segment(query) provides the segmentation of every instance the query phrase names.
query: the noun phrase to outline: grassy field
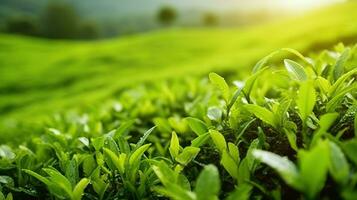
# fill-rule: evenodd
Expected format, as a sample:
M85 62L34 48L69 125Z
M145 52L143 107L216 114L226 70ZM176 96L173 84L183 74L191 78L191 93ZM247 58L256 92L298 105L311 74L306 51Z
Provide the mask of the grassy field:
M66 109L92 105L118 93L123 88L146 81L161 80L170 78L201 75L210 71L238 73L239 78L245 76L258 59L277 49L284 47L290 47L306 53L331 46L340 41L349 44L357 42L357 3L350 2L311 13L303 16L285 20L280 22L239 29L173 29L107 40L90 42L54 41L16 36L0 35L0 121L1 137L6 138L12 131L11 127L16 126L16 120L36 122L52 113Z

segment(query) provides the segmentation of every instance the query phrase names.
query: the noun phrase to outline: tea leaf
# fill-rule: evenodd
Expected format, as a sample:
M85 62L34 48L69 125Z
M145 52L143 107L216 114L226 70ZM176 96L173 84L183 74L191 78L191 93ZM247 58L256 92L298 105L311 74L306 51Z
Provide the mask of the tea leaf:
M130 155L129 160L129 166L134 165L134 163L140 162L138 161L142 158L141 157L148 148L149 150L149 148L151 144L146 144L142 146L137 149Z
M189 126L194 133L198 136L202 135L208 132L208 130L205 124L205 123L200 120L196 118L189 117L185 119L187 120Z
M316 95L314 87L312 83L308 81L301 83L296 102L299 112L301 118L303 122L305 122L310 114L312 113L314 106L316 102Z
M307 75L303 67L298 63L288 59L285 59L284 62L284 64L286 68L289 73L290 77L295 80L302 81L306 81L307 79Z
M210 135L214 143L219 151L222 152L227 148L227 146L224 136L219 132L215 130L209 130Z
M275 169L284 180L286 183L294 187L300 187L299 184L300 184L298 179L299 175L298 171L295 165L289 160L285 157L282 157L276 154L266 151L256 149L256 150L253 151L253 156L257 159Z
M177 156L176 159L177 162L183 165L187 165L190 162L196 157L200 150L200 148L194 147L185 147L182 152L182 153Z
M84 192L84 190L90 182L90 180L86 178L84 178L80 180L74 188L73 192L73 196L72 199L75 200L79 200L81 199Z
M344 72L344 65L348 58L350 53L350 49L348 48L346 48L342 53L336 62L335 66L334 67L333 76L334 74L334 80L336 80L341 77L341 76Z
M218 195L220 190L220 186L219 173L217 169L214 165L206 165L199 175L197 181L195 189L195 191L198 200L213 200L217 199L217 195Z
M221 90L222 94L223 97L227 104L229 104L228 103L230 99L230 92L229 87L226 82L224 78L215 73L210 73L209 76L209 78L212 84L216 85L215 86Z
M180 147L179 142L179 140L175 132L172 132L171 140L170 144L169 151L172 157L172 158L176 158L178 156Z
M349 174L350 172L348 163L341 149L334 143L333 142L329 142L330 150L330 159L331 161L329 169L333 178L339 183L342 185L346 184L347 180L348 182Z
M329 153L329 147L327 141L320 141L316 146L309 151L299 151L298 155L300 172L300 179L303 189L300 189L307 197L311 199L315 197L319 193L323 187L327 176L327 172L330 164ZM317 159L320 162L316 162Z
M247 104L249 105L245 105L246 110L253 114L258 118L264 122L274 127L275 128L277 127L277 123L274 115L272 112L265 108L254 104Z

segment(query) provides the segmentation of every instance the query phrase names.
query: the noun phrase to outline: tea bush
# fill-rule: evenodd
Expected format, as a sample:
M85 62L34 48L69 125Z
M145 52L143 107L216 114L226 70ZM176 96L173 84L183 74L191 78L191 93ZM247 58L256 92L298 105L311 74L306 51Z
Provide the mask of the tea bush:
M187 200L232 199L357 199L357 133L356 104L357 47L345 47L340 44L332 51L326 50L310 59L291 49L281 49L265 57L255 65L251 76L243 81L227 81L216 73L210 73L208 78L201 79L191 78L148 84L124 90L118 98L82 113L65 113L55 116L44 125L44 133L37 137L24 140L23 144L18 147L4 144L0 146L0 200L5 199L165 199ZM276 61L276 54L285 55L287 59Z

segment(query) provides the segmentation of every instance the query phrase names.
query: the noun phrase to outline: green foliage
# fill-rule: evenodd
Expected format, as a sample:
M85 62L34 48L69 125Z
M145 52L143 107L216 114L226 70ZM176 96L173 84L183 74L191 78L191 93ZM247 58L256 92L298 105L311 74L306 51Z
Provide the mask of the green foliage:
M349 57L342 58L346 48L340 45L328 54L322 53L314 56L310 59L291 49L286 49L278 51L292 53L298 57L301 63L294 60L281 59L273 63L270 55L258 63L256 71L234 90L222 77L214 73L203 79L196 78L149 84L124 90L114 99L100 107L82 112L59 115L41 126L43 131L36 136L25 141L19 146L8 144L0 144L0 199L160 199L167 198L180 200L233 199L352 199L356 193L357 144L356 133L356 86L355 82L357 57L356 48L349 48ZM269 59L270 67L265 67ZM334 73L336 67L341 68Z

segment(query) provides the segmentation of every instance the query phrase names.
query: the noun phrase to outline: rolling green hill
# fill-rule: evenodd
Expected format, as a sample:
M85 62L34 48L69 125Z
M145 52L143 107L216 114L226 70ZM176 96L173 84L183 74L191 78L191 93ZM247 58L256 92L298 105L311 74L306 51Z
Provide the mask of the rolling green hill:
M229 72L239 72L238 76L246 75L257 60L272 51L284 47L294 48L304 53L312 52L319 49L332 46L338 42L352 44L357 41L357 3L351 2L337 6L331 7L281 22L240 29L173 29L114 39L90 42L55 41L8 35L0 35L0 121L1 137L12 134L12 127L16 127L16 120L36 122L44 117L65 109L82 107L92 105L118 93L122 88L148 81L152 81L191 76L199 76L210 71Z

